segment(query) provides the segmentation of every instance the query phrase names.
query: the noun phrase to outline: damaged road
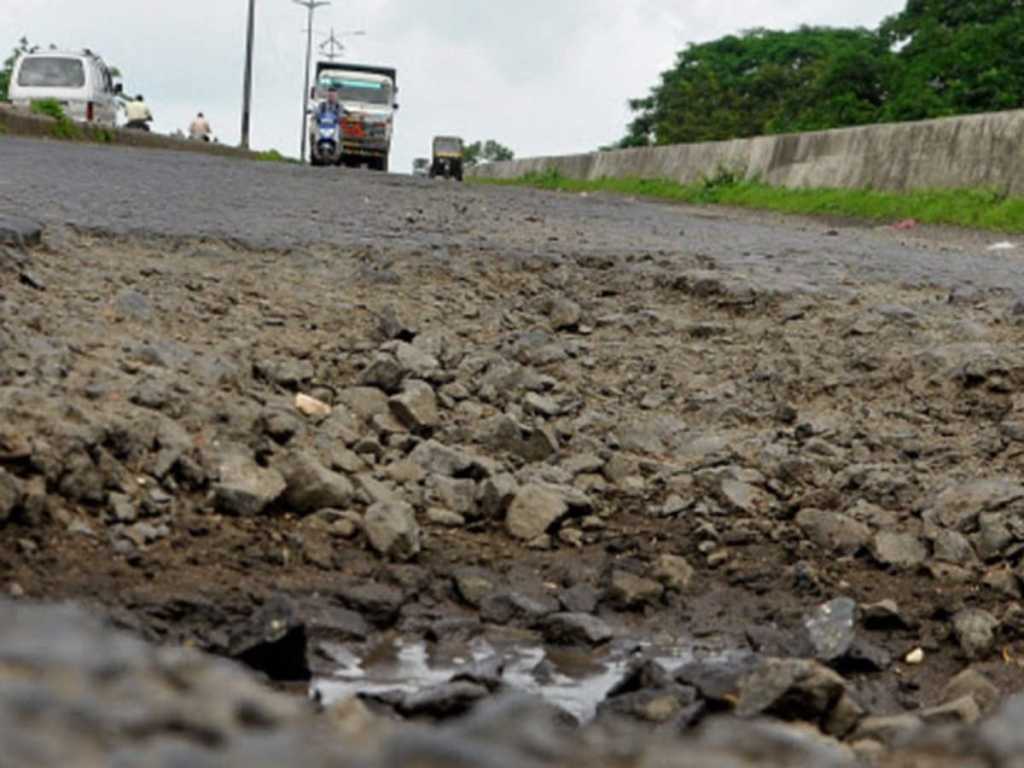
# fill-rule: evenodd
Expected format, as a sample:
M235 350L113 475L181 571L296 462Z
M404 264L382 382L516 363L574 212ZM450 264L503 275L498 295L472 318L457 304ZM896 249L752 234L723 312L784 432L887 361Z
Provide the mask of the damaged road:
M751 723L752 753L774 743L780 766L886 760L904 739L934 740L936 722L970 727L1022 688L1024 651L1023 325L1018 256L989 253L968 235L904 233L597 198L450 185L403 178L0 138L0 584L19 602L74 600L149 642L198 648L248 664L286 687L329 679L345 657L369 661L388 643L418 644L451 661L481 646L567 648L592 659L628 647L624 678L594 701L589 745L625 726L673 737L702 725L701 748L744 764L742 744L725 746L720 715L793 721L813 727L814 738ZM357 714L390 729L406 719L455 723L421 738L472 741L499 720L509 686L500 670L472 667L416 692L373 693ZM1023 716L1013 701L983 731L941 732L963 764ZM570 728L562 747L532 758L545 765L571 759L579 733ZM685 663L669 668L650 659L654 647L686 648ZM255 721L291 729L292 711ZM565 674L547 660L534 676ZM231 738L190 739L206 750Z

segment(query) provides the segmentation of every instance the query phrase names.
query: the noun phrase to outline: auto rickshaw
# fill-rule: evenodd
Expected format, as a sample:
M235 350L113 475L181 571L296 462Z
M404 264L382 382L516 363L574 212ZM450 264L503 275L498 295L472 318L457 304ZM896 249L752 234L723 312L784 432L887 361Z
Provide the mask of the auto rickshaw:
M459 181L463 181L463 139L456 137L438 136L433 140L433 155L430 173L431 178L439 177L448 178L453 178Z
M419 177L427 177L429 174L429 170L432 162L426 158L416 158L413 162L413 175Z

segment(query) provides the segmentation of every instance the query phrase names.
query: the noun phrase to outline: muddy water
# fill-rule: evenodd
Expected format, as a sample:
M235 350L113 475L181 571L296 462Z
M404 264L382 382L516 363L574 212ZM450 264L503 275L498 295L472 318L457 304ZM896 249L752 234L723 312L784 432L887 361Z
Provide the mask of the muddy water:
M331 646L330 651L338 666L333 675L315 680L314 688L327 704L361 694L370 695L398 692L410 693L448 682L454 675L470 666L499 660L503 666L501 678L507 688L537 695L568 712L581 722L592 720L600 703L623 677L631 662L638 659L653 659L672 672L695 658L693 645L679 644L658 646L642 641L620 641L598 651L555 648L524 644L498 645L486 640L479 640L456 652L436 653L423 642L394 639L360 652L341 646Z

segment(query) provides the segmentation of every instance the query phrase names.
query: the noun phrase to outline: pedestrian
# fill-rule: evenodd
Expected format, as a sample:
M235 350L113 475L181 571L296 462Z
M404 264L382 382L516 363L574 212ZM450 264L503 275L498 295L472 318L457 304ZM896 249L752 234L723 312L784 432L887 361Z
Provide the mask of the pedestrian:
M199 112L190 125L189 130L189 135L191 139L209 142L212 131L209 123L202 112Z

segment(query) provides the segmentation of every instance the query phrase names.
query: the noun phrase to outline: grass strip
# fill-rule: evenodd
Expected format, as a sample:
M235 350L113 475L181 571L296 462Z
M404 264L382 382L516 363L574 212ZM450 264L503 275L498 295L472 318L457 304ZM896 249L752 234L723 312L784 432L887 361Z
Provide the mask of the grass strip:
M898 192L852 189L788 189L746 180L726 172L698 183L687 185L664 179L616 178L582 181L567 178L555 171L508 180L473 178L474 183L520 186L577 193L586 192L604 192L699 205L722 205L775 211L792 214L844 217L883 222L893 222L912 219L924 224L943 224L969 228L1024 233L1024 197L1011 197L999 191L982 189L962 189Z

